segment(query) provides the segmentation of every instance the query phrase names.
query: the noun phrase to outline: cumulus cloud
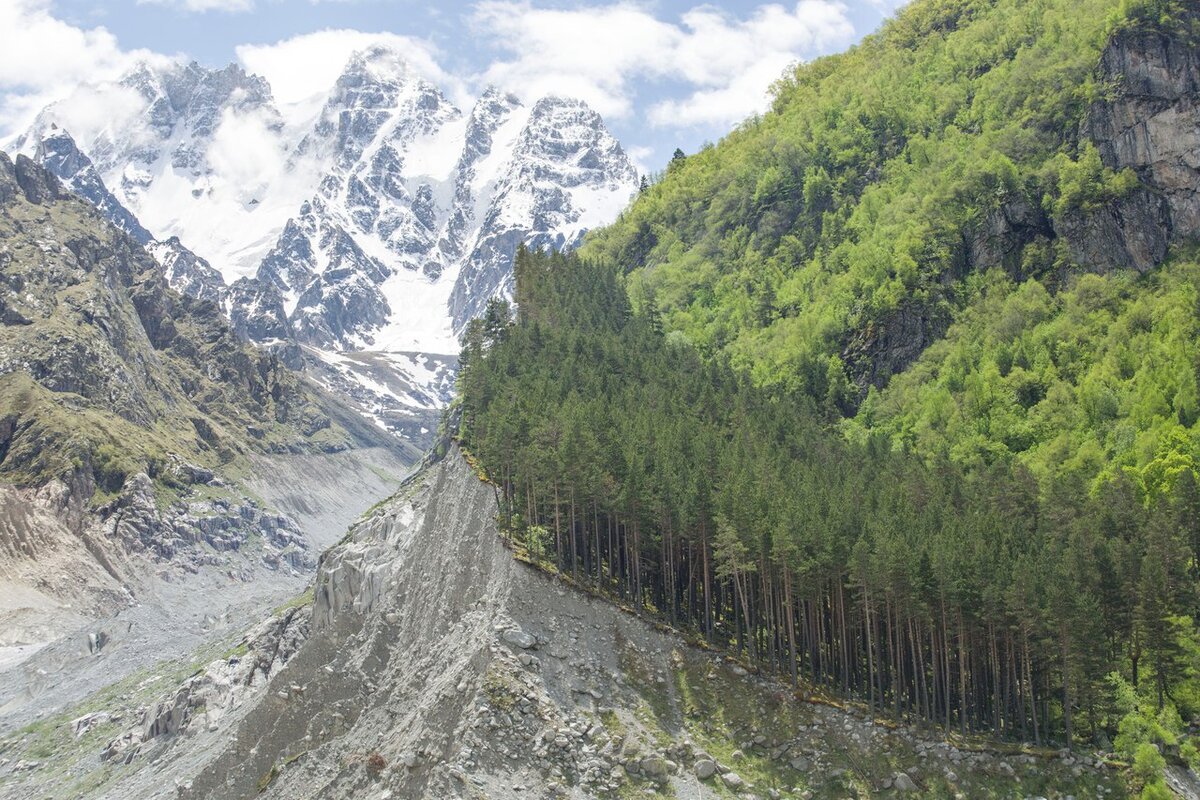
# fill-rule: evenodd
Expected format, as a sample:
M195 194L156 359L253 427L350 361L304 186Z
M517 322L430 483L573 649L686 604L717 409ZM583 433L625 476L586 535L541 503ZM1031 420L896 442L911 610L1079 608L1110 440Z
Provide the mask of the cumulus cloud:
M539 8L521 0L484 0L476 6L471 21L474 32L506 55L486 69L480 79L528 96L552 93L579 96L607 116L624 117L633 112L634 94L638 81L673 81L686 86L684 98L664 101L650 108L650 120L661 127L732 123L765 107L769 86L792 61L843 47L855 38L845 5L831 0L801 0L790 7L774 3L760 6L748 17L740 19L711 6L699 6L683 14L677 23L662 20L645 8L626 2L588 8L560 9Z
M647 165L655 154L653 147L641 145L629 145L625 147L626 153L632 161L639 174L648 174L651 170Z
M149 131L137 122L145 115L147 101L136 90L112 82L78 86L46 108L44 121L51 122L68 131L85 151L91 150L98 142L125 139L133 144L150 143Z
M248 71L266 77L289 123L302 124L311 117L353 53L379 43L397 51L416 72L444 90L462 108L485 84L495 84L531 100L548 93L581 98L609 118L632 119L636 111L649 125L664 129L701 128L722 129L766 107L768 88L791 63L844 47L856 37L847 7L837 0L787 0L755 6L736 14L712 5L697 5L681 15L669 17L649 0L601 0L596 6L546 7L543 0L478 0L467 14L463 45L482 49L468 59L485 65L468 74L452 74L442 67L447 57L431 41L411 36L331 28L270 43L243 44L235 49L238 60ZM80 83L94 84L116 77L138 60L166 59L147 51L123 51L114 35L104 27L82 27L55 17L50 0L0 0L0 136L26 128L33 115L52 100L67 96ZM96 130L125 118L126 98L103 98L110 111L76 92L70 104L79 108L74 128ZM137 0L192 11L253 9L257 0ZM854 0L886 12L903 4L904 0Z
M81 82L113 78L138 60L156 57L147 51L123 51L113 34L103 27L86 29L72 25L53 16L49 0L0 0L0 98L0 133L14 131L51 100L64 95Z
M375 45L387 46L400 53L411 68L431 82L447 91L459 102L465 95L465 87L462 81L444 71L439 63L439 53L433 45L425 40L388 33L373 33L342 29L330 29L294 37L271 44L246 44L236 48L237 57L246 69L267 79L277 100L285 104L297 103L329 89L338 78L353 53Z

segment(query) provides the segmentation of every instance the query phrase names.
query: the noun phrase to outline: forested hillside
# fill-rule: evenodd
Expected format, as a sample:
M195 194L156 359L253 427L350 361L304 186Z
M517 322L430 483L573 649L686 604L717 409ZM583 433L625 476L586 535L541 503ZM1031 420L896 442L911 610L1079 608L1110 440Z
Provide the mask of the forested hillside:
M1196 758L1182 721L1200 714L1196 612L1200 554L1197 418L1197 195L1195 98L1200 90L1200 13L1173 0L918 0L857 49L801 68L778 86L774 110L698 154L676 160L613 226L594 235L581 258L523 253L517 261L516 315L499 303L468 330L463 355L461 436L497 487L502 517L516 544L559 569L772 669L947 728L1048 743L1112 746L1134 764L1133 779L1145 797L1163 797L1162 760Z
M1105 296L1160 321L1187 291L1168 275L1172 287L1158 292L1137 279L1200 234L1196 204L1200 15L1194 5L1174 0L944 0L913 3L881 31L851 51L801 68L777 86L773 112L749 121L716 146L676 162L615 224L594 234L585 253L623 266L635 305L653 301L669 330L678 330L706 354L723 352L760 385L793 388L832 402L848 417L868 403L859 425L880 423L899 442L971 465L1015 454L1041 474L1078 467L1089 481L1114 463L1144 467L1156 456L1170 418L1190 430L1195 389L1186 337L1177 325L1171 354L1156 346L1153 369L1123 342L1123 356L1093 338L1107 334L1107 324L1056 295L1064 288L1084 306ZM996 352L999 377L961 363L977 356L985 317L991 345L1004 338L1016 361ZM1057 343L1015 341L1029 311ZM1063 423L1064 407L1093 407L1097 401L1120 407ZM1130 378L1139 361L1138 400L1112 383ZM1111 431L1113 414L1137 417L1136 430ZM944 338L910 378L888 383ZM1008 300L1016 286L1035 281L1049 304L1038 311L1033 284ZM940 394L917 388L935 373Z
M846 429L856 438L875 432L886 434L895 447L948 459L968 469L1014 459L1027 466L1044 484L1075 480L1091 491L1122 475L1146 498L1170 493L1180 471L1195 471L1198 452L1197 368L1200 364L1200 267L1194 255L1182 253L1152 275L1083 275L1058 291L1037 279L1019 283L997 274L940 341L934 343L912 367L894 378L883 392L871 394Z
M1191 471L1182 472L1171 495L1148 503L1123 474L1091 496L1079 482L1061 480L1042 489L1026 468L1007 461L971 473L895 451L878 435L863 445L847 442L825 424L831 411L801 394L760 389L718 359L706 360L684 338L664 333L655 315L633 315L615 269L568 257L523 254L518 261L519 322L499 303L471 328L464 351L462 435L502 491L501 516L516 543L560 570L796 679L802 674L836 691L855 692L882 710L919 715L950 730L987 731L1046 743L1114 735L1135 724L1123 721L1114 692L1153 715L1168 708L1166 724L1117 741L1132 752L1147 737L1176 737L1182 730L1175 704L1189 716L1200 709L1195 676L1194 583L1200 537L1200 490Z

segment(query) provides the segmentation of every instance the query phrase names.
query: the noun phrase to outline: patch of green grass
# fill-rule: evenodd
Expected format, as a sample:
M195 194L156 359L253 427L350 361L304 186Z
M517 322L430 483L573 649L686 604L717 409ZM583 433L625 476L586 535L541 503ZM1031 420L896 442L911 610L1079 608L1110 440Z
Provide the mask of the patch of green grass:
M512 679L493 666L489 668L484 680L483 689L485 694L492 705L506 711L512 710L518 702L519 688Z
M115 779L132 771L141 765L106 764L97 767L93 759L106 743L130 728L137 726L136 710L151 704L219 656L228 645L214 644L200 649L190 658L164 662L140 669L96 692L84 700L44 719L34 722L15 732L0 748L11 761L27 760L40 761L41 765L33 776L39 787L63 797L74 797L98 792ZM95 725L78 739L74 737L71 721L100 710L119 715L121 719Z
M309 586L305 591L272 610L272 616L278 616L292 609L309 605L313 602L314 596L314 587Z
M260 794L265 792L279 775L280 771L278 765L273 764L269 770L263 775L259 779L256 785L257 792Z
M677 797L671 784L659 785L652 782L631 778L618 787L616 796L622 800L641 800L645 798L672 798Z
M600 721L611 738L615 741L623 741L627 735L628 730L616 712L610 709L607 709L599 714Z

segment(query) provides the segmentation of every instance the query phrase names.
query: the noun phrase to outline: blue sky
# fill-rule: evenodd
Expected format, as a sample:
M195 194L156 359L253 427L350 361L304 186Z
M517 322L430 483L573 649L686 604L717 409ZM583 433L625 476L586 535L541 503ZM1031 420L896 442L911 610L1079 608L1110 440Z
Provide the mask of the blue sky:
M490 82L528 96L552 93L581 96L601 112L616 135L647 170L661 167L677 145L691 153L707 140L715 140L746 115L765 106L766 88L788 63L842 50L876 28L903 0L788 0L778 3L734 2L711 4L673 0L646 2L563 2L559 0L459 0L441 3L389 0L0 0L0 132L18 129L33 110L81 81L113 77L137 58L152 54L190 57L212 67L236 61L270 79L280 99L325 87L349 52L369 41L363 34L385 34L454 99L465 104Z

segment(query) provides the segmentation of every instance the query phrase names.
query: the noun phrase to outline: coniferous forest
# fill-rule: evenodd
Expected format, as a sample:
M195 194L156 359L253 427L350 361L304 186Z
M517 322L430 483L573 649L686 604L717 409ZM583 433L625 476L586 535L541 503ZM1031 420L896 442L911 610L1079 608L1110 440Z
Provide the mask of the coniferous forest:
M1195 10L1172 0L1073 3L933 0L914 3L861 47L802 67L777 87L775 110L693 157L680 153L616 224L593 235L580 256L520 251L513 305L494 301L463 337L460 438L495 485L502 528L530 557L795 682L863 700L879 713L921 720L953 734L978 733L1053 746L1113 746L1133 763L1144 797L1161 797L1163 756L1191 763L1198 755L1183 721L1200 715L1200 484L1197 479L1200 267L1192 243L1175 240L1149 268L1101 264L1076 235L1101 213L1144 197L1143 175L1106 165L1087 136L1089 120L1114 94L1097 65L1112 41L1138 36L1195 47L1200 27ZM907 352L879 332L913 317L921 321L919 351ZM978 232L989 227L1005 252L992 259ZM1028 229L1003 228L1016 209L1034 219Z
M930 464L891 448L883 435L850 444L828 427L837 411L804 397L760 389L718 360L705 361L684 339L663 334L655 309L633 314L615 270L570 256L521 253L517 273L518 318L500 301L470 328L463 353L461 436L498 486L502 525L530 554L581 580L780 673L860 696L881 711L918 716L956 731L987 731L1043 743L1091 738L1120 723L1115 680L1145 689L1156 703L1191 702L1197 550L1200 546L1200 491L1191 472L1182 472L1173 492L1148 505L1129 479L1116 479L1093 494L1068 483L1043 492L1027 468L1007 462L970 474L947 462Z

